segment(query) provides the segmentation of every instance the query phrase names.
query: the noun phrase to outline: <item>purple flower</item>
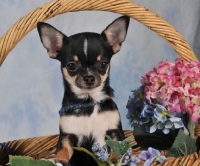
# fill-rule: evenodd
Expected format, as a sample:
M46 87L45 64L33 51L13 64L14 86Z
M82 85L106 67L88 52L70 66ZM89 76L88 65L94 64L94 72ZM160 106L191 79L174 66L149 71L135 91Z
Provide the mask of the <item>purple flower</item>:
M165 108L165 106L158 104L156 104L156 108L154 110L154 117L159 121L162 123L165 123L163 122L167 121L168 117L167 119L167 116L170 116L170 112Z
M95 143L93 144L91 149L94 153L99 151L101 148L99 143Z
M128 109L128 113L127 116L126 116L130 123L133 128L135 123L141 125L144 130L149 131L150 124L151 122L151 118L154 114L154 110L153 112L155 106L150 105L145 101L144 94L144 87L142 86L138 89L133 91L133 94L130 96L129 97L128 102L126 108Z
M154 110L153 112L154 108L154 107L148 104L144 101L144 103L143 101L144 105L143 109L141 113L141 116L144 117L151 118L154 114Z
M102 148L100 148L99 152L97 154L99 158L99 160L104 161L106 161L108 158L109 157L108 148L105 144Z
M160 161L158 162L162 163L166 161L166 157L165 156L161 156L160 152L157 150L153 148L149 147L147 151L142 151L138 157L138 158L142 158L142 159L146 160L144 164L144 166L150 166L153 161Z
M108 151L108 147L109 146L105 145L102 147L101 148L99 143L95 143L93 144L91 149L93 153L97 156L99 160L104 161L106 161L108 159L109 155Z
M132 148L129 148L126 153L127 155L131 157L132 155Z
M127 166L136 166L139 162L140 164L140 159L138 157L134 156L133 155L131 159L127 164Z

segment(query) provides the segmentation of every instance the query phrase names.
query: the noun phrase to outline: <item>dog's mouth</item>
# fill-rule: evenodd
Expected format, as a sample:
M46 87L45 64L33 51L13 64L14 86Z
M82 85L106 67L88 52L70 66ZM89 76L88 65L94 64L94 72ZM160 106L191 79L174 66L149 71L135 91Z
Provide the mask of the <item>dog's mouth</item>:
M79 83L75 85L81 89L86 89L90 90L96 88L100 86L100 83L92 84Z
M93 85L87 85L82 88L86 89L92 89L96 88L100 86L100 82L99 84Z

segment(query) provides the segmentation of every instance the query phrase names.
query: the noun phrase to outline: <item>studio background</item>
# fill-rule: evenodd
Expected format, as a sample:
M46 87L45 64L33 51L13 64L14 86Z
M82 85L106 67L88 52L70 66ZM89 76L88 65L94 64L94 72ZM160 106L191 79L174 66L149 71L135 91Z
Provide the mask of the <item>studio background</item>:
M60 109L63 95L63 85L59 61L54 60L49 58L46 51L40 41L38 33L36 29L34 29L18 43L16 47L10 52L0 69L0 142L6 142L12 140L40 136L55 134L59 134L59 117L58 110ZM115 91L115 95L114 100L117 104L121 114L123 129L131 129L126 118L127 111L126 104L131 91L140 86L140 82L141 76L156 66L159 61L164 60L174 61L178 56L165 40L143 25L132 19L131 19L126 39L120 52L113 56L111 64L110 82L112 87ZM134 2L146 7L159 15L165 19L179 31L193 49L199 60L200 58L200 0L194 0L190 1L186 0L150 0L134 0ZM68 36L81 32L94 32L101 33L112 21L121 15L118 14L100 11L86 11L80 12L66 13L55 17L46 21ZM22 17L36 8L50 1L51 0L31 0L27 1L21 0L8 0L0 2L0 37L17 21Z

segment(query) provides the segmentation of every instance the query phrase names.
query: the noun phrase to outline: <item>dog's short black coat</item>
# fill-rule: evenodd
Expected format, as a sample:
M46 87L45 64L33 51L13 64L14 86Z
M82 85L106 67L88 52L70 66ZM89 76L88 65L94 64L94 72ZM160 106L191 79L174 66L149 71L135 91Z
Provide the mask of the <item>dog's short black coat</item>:
M125 16L122 16L112 22L101 34L85 32L73 35L68 37L47 23L38 23L38 30L42 43L47 50L50 57L59 60L61 63L61 70L63 77L64 87L65 89L62 104L62 108L69 105L89 103L97 103L90 107L66 111L61 115L60 122L60 134L57 149L57 161L63 163L64 165L68 165L69 159L73 166L93 166L97 165L93 159L85 153L76 151L71 147L81 146L91 151L92 145L97 142L102 146L105 144L105 134L109 135L116 140L124 140L124 135L121 124L119 112L115 102L111 99L113 96L113 90L109 85L109 81L110 61L112 56L119 51L122 43L126 36L129 23L129 17ZM104 102L98 103L103 100L106 100Z

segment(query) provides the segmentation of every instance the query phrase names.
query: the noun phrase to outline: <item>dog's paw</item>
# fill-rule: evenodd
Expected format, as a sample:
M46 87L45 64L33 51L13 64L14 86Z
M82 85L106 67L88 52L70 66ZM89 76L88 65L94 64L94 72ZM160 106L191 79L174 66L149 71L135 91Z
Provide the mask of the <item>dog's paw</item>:
M111 154L110 159L112 163L117 164L118 160L116 154L113 152L111 152Z
M64 159L59 159L57 157L55 161L57 166L68 166L68 160Z
M60 163L64 166L68 166L68 163L70 159L69 157L69 153L67 148L64 148L62 149L58 152L56 157L55 162Z
M63 166L63 164L59 163L55 163L56 166Z

